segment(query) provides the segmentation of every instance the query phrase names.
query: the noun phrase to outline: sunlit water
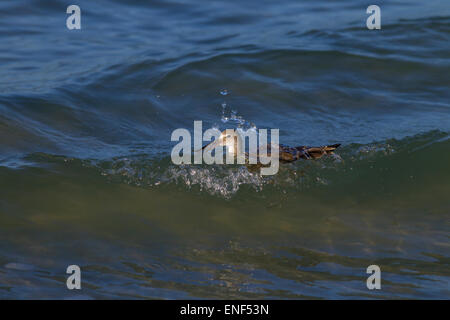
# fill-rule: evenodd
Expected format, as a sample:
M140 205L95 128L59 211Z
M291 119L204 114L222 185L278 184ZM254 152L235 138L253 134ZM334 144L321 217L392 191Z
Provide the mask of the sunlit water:
M0 298L335 298L449 298L450 152L450 5L445 1L381 1L382 30L369 31L365 26L367 2L293 1L150 1L77 1L82 11L82 29L70 31L65 26L66 4L59 1L13 1L0 3L0 273ZM193 120L202 120L205 128L280 128L280 143L291 145L318 145L341 142L336 157L282 165L278 175L263 177L243 166L173 165L170 158L172 131L180 127L193 131ZM82 291L68 291L66 268L73 263L82 269ZM366 268L375 263L382 271L382 290L368 290Z

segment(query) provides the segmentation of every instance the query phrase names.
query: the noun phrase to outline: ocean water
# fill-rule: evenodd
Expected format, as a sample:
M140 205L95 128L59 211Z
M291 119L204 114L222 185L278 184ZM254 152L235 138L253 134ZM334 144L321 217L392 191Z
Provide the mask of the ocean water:
M76 0L81 9L81 30L66 29L66 2L53 0L17 0L0 2L0 232L0 299L107 299L112 298L205 299L216 298L335 299L400 298L449 299L450 259L450 5L449 1L380 1L382 30L367 30L367 1L184 1L92 1ZM289 145L316 145L342 143L335 157L283 165L277 175L264 178L242 166L173 165L170 156L172 131L178 128L193 130L193 120L203 120L204 127L235 128L239 122L259 128L280 128L280 142ZM75 264L81 267L82 290L66 289L66 267ZM381 290L366 289L367 267L374 264L381 268Z

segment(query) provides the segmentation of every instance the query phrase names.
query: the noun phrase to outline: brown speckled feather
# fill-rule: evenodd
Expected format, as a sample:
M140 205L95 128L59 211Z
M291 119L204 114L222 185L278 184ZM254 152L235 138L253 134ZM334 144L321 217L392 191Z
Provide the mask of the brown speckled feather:
M332 154L334 150L340 146L340 144L333 144L333 145L317 147L300 146L296 147L291 147L284 145L279 145L279 156L280 162L292 162L301 159L317 159L322 157L323 155ZM270 145L268 145L268 155L270 155Z

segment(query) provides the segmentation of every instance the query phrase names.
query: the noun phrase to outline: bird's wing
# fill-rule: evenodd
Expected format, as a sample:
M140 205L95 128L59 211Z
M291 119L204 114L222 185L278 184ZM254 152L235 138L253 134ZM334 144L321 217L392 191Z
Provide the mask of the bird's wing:
M292 147L280 144L278 145L279 153L279 158L280 162L292 162L301 159L317 159L322 157L323 155L332 154L335 149L341 145L337 144L327 146L315 147L302 146ZM266 157L271 157L271 145L269 144L260 148L259 157L260 159L262 156L261 149L265 150L267 147L267 153Z
M285 145L279 144L278 146L279 156L279 160L282 162L290 162L295 161L301 158L307 159L311 158L310 157L305 150L306 150L307 147L290 147ZM260 147L259 157L263 156L262 155L261 150L265 150L266 147L267 149L267 157L271 157L271 150L272 152L271 144L270 144Z

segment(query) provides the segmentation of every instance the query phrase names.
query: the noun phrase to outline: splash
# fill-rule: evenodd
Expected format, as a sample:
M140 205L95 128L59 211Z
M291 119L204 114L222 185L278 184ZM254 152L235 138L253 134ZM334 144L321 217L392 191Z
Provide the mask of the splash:
M241 116L236 109L230 109L225 101L221 105L222 110L221 121L223 123L228 125L232 125L242 130L256 130L256 125L252 122L248 121ZM227 129L231 129L233 128L229 128Z
M219 165L173 165L167 155L151 156L147 154L131 155L103 160L95 159L84 159L41 153L31 154L22 159L25 167L40 167L71 176L84 168L94 169L104 178L113 183L124 183L143 188L178 188L192 192L227 199L231 199L240 194L250 195L257 198L275 196L293 195L320 187L335 193L342 185L356 192L371 186L378 190L380 186L394 184L405 177L410 179L410 172L415 172L414 176L418 176L417 166L420 161L425 161L421 166L427 173L422 176L442 175L442 170L436 173L434 167L439 165L443 156L447 155L449 134L437 131L422 134L398 140L393 139L364 145L354 144L341 147L338 152L340 157L328 157L315 161L300 161L280 166L279 174L272 176L260 176L258 171L254 172L246 166L234 165L225 166ZM432 166L426 165L426 159L432 159L436 164ZM414 158L418 158L417 163L412 163Z

